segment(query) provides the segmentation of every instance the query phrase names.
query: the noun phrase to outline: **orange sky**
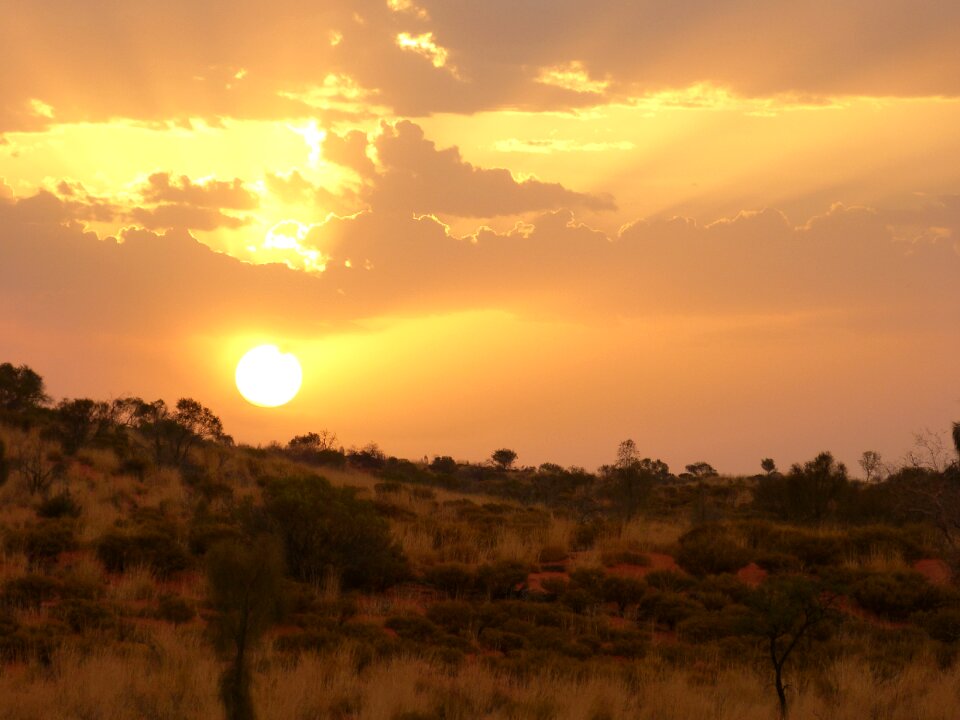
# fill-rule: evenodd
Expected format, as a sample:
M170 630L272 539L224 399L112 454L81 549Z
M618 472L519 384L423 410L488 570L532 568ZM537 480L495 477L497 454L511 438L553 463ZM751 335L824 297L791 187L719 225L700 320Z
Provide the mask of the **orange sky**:
M702 459L727 472L753 472L766 455L785 466L829 449L852 466L866 448L897 461L924 427L944 431L960 411L960 89L960 4L945 1L685 2L414 0L136 3L12 0L0 29L0 360L34 366L56 397L194 397L214 409L237 440L259 443L329 427L348 445L376 441L389 453L414 458L442 453L477 461L504 444L517 450L522 463L601 464L627 436L675 469ZM271 410L249 406L233 387L233 367L247 349L267 341L299 355L305 387L291 405Z

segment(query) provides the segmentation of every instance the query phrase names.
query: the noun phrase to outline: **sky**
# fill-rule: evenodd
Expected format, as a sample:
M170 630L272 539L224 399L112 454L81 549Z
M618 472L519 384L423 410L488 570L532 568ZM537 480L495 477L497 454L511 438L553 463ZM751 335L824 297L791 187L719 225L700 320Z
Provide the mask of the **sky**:
M664 459L675 472L698 460L730 473L756 473L764 456L785 467L828 449L853 469L865 449L897 462L924 431L945 432L960 414L960 3L945 0L718 1L496 0L230 1L7 0L0 32L0 361L27 364L42 375L53 398L195 398L215 411L236 440L258 445L328 428L347 446L377 442L386 453L415 459L443 454L479 462L500 446L515 449L521 464L597 465L614 461L618 442L632 437L641 455ZM244 352L264 342L296 354L303 368L303 390L289 405L272 409L253 407L236 392L233 369Z

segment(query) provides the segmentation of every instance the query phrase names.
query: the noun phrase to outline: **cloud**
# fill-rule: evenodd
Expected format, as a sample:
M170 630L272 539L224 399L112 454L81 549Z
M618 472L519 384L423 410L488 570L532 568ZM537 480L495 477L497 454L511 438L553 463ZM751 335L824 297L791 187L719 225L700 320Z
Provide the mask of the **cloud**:
M960 321L960 258L951 240L937 239L918 244L895 240L882 210L838 206L798 227L774 210L751 212L705 226L686 219L637 221L612 238L577 221L569 211L548 212L503 234L487 229L459 238L435 218L403 216L375 211L333 218L297 233L303 250L325 260L326 271L309 274L274 265L251 265L211 250L182 231L125 230L118 240L97 238L71 219L71 205L47 192L30 198L0 199L0 304L11 317L30 326L81 329L131 334L182 331L211 332L230 323L264 324L294 335L318 333L382 315L413 315L495 308L522 315L553 317L589 324L604 323L615 317L742 316L803 313L896 327L943 327Z
M171 180L170 173L153 173L149 178L141 193L145 201L152 204L171 203L190 205L201 208L214 208L244 210L250 210L259 207L259 198L255 193L245 188L242 181L238 178L230 182L212 180L202 183L194 183L190 178L183 176Z
M413 117L442 112L470 113L501 108L560 110L634 98L704 82L746 96L960 96L959 5L948 0L930 0L921 12L908 0L869 0L755 3L739 0L722 4L700 0L665 5L653 0L558 0L549 4L500 0L478 3L439 0L399 6L378 0L337 0L308 8L296 0L279 0L267 9L252 0L235 1L226 14L219 5L176 0L126 13L115 10L113 1L81 6L69 0L11 0L7 10L18 21L0 26L0 131L42 130L56 123L104 121L114 117L156 122L233 118L280 119L311 116L323 123L388 114ZM329 88L329 77L341 78L344 91ZM357 98L357 92L376 100L379 110Z
M602 211L617 208L610 196L578 193L555 183L545 183L534 179L516 180L508 170L479 168L464 160L457 147L441 149L425 137L421 127L409 121L400 121L393 125L382 123L380 133L371 143L379 164L374 166L367 153L367 137L361 133L353 132L343 137L329 132L322 146L327 159L354 169L367 182L361 197L376 211L447 215L484 218L571 207Z
M201 231L211 231L222 228L229 229L238 229L251 223L250 219L228 215L215 208L194 206L185 204L162 204L152 208L134 208L129 213L129 218L144 228L151 230L164 229L185 229Z

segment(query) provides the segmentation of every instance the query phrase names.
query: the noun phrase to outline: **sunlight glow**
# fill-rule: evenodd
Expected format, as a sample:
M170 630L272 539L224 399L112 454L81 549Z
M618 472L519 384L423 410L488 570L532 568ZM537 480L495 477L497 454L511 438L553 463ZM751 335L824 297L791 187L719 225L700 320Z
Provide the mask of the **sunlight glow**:
M239 362L236 368L235 378L237 387L241 395L252 404L263 407L276 407L286 404L296 396L302 384L302 370L299 362L293 354L282 354L276 345L261 345L247 352Z

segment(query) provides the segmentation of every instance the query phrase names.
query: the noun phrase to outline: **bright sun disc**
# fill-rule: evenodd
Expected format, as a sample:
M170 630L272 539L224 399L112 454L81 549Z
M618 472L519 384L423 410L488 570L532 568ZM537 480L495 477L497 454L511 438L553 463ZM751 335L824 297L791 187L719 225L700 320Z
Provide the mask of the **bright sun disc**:
M274 345L262 345L250 350L242 357L237 366L235 376L237 387L240 393L248 402L261 407L275 407L283 405L292 400L299 390L302 382L302 370L297 358L292 354L284 354Z

